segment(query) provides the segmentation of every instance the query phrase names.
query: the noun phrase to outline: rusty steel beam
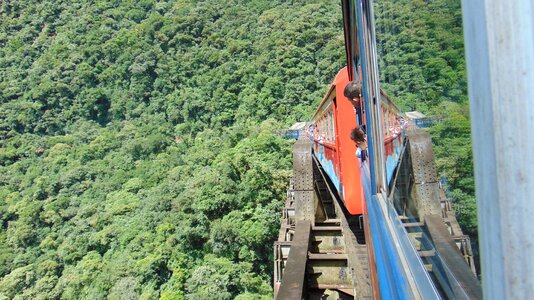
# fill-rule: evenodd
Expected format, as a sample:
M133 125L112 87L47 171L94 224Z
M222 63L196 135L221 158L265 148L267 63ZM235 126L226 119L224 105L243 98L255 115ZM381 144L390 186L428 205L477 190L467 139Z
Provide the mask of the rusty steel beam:
M435 215L424 216L424 221L436 253L440 259L433 261L433 272L439 280L444 280L448 283L446 286L452 289L449 291L445 291L449 298L460 299L482 299L482 290L478 279L473 275L462 254L459 250L455 242L441 216Z
M291 243L291 247L282 279L276 299L281 300L303 299L307 288L305 279L306 271L306 266L308 255L308 250L310 241L311 223L309 220L299 220L296 222L294 239Z

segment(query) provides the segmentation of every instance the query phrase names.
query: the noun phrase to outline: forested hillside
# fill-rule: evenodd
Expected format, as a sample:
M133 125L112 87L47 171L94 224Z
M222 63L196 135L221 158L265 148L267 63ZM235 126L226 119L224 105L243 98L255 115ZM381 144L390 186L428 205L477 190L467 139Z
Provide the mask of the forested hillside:
M280 212L291 170L290 142L279 138L276 132L295 121L308 119L335 74L345 63L340 4L336 1L264 1L126 0L122 1L0 0L0 299L271 299L272 243L278 233ZM444 97L427 104L424 112L439 114L443 121L434 129L442 171L447 173L457 197L470 197L472 191L464 188L463 176L471 171L464 158L469 131L465 99ZM450 142L457 145L455 158L463 163L460 167L448 158ZM400 103L406 107L410 100L399 93ZM452 68L460 79L464 69ZM465 89L465 82L459 82L459 89Z
M279 225L279 217L291 166L290 144L277 136L278 130L308 115L326 91L328 84L344 62L340 4L334 1L156 1L104 1L23 0L1 2L0 47L0 292L0 298L33 299L246 299L271 298L272 247Z

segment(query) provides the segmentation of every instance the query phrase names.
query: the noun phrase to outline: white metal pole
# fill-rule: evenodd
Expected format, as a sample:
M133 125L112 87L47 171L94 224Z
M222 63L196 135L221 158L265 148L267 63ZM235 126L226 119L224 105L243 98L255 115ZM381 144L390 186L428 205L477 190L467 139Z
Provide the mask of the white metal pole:
M534 198L532 194L534 190L534 0L463 0L463 19L467 62L472 131L475 165L475 176L478 213L483 292L486 299L532 299L534 295Z

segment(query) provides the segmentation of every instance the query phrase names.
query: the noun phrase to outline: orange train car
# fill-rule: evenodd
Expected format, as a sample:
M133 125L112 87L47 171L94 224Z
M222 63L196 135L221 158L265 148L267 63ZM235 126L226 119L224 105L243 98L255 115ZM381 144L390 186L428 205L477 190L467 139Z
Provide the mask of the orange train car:
M314 155L334 186L340 198L349 212L354 215L364 214L365 205L365 193L362 182L361 165L364 161L357 156L357 147L350 137L351 131L357 126L365 129L365 113L362 100L359 107L355 107L344 95L344 90L349 81L347 66L339 71L335 77L331 86L315 112L312 125L313 151ZM402 144L402 120L399 115L399 110L386 94L381 92L383 106L384 134L384 144L386 156L386 169L388 182L392 179L393 173L397 165Z
M329 90L316 111L313 117L313 149L314 155L317 159L335 187L340 197L351 214L362 214L364 211L364 193L362 185L356 183L361 183L361 177L359 164L362 162L356 156L357 147L350 138L350 133L352 129L359 125L355 107L351 103L344 95L343 91L349 80L346 66L338 72Z

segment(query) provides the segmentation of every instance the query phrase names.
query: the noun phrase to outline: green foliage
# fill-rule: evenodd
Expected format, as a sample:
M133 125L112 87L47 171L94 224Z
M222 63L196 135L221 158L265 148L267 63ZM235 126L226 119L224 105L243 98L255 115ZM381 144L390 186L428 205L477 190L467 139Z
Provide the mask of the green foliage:
M236 264L229 260L224 258L217 258L209 254L205 258L205 263L193 270L192 275L186 283L188 292L187 299L232 299L241 294L240 298L246 298L245 295L250 293L259 295L268 293L270 286L258 279L255 275L251 273L252 268L250 264L246 263L242 263Z
M462 21L460 1L442 0L425 1L421 0L378 0L376 4L377 39L379 55L380 74L382 86L400 107L408 111L415 110L427 113L434 107L445 101L452 101L458 103L467 103L467 84L463 42Z
M223 299L271 299L272 245L279 226L279 215L291 167L290 143L278 137L276 132L297 120L305 119L322 97L335 73L344 63L340 5L326 1L196 1L182 0L106 1L2 1L0 12L0 233L0 298L29 299L195 299L219 297Z
M473 157L471 145L469 114L468 106L451 102L444 102L433 110L439 122L431 128L435 152L437 158L436 163L442 175L446 177L448 182L448 188L451 192L448 195L451 199L459 221L463 229L475 239L477 235L477 222L475 192L474 188Z

